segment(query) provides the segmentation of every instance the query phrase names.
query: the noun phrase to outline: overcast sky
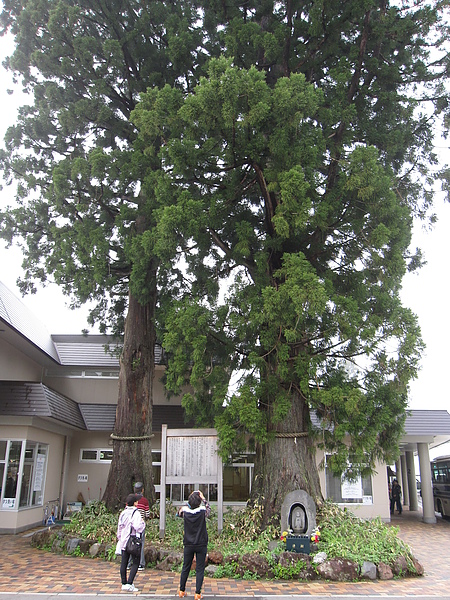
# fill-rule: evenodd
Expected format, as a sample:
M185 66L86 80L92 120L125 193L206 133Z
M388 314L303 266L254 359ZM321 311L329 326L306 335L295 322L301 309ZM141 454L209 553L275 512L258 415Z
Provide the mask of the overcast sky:
M443 193L436 193L435 206L439 221L431 232L424 232L419 225L415 228L412 247L420 246L423 250L428 264L420 270L419 274L409 275L405 278L402 296L404 304L412 309L418 316L424 340L427 346L422 362L422 368L417 380L411 383L410 408L417 409L450 409L450 395L445 377L448 369L447 349L450 338L450 320L448 316L449 273L448 262L450 243L450 205L444 202ZM88 328L86 320L88 311L86 307L73 311L67 308L68 300L56 286L52 285L44 289L40 289L37 294L23 298L23 302L46 326L50 333L81 333L82 329ZM21 297L15 283L21 272L21 255L17 248L6 249L4 241L0 240L0 279L12 292ZM8 94L7 89L12 87L10 76L0 66L0 74L2 81L0 88L0 101L2 108L2 118L0 124L0 140L2 140L6 128L14 122L17 106L21 101L20 93ZM450 154L448 141L438 141L437 147L443 163L450 162ZM9 203L13 197L13 189L5 188L0 193L0 202L2 207ZM0 38L0 53L1 61L10 49L4 38Z

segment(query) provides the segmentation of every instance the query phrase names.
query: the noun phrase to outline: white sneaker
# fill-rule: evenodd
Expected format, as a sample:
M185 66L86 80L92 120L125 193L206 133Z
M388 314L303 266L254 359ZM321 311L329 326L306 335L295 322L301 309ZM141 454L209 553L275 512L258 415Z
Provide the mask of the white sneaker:
M136 592L140 590L138 588L133 585L135 584L130 584L129 587L129 591L132 592Z
M130 591L130 584L122 584L122 591Z

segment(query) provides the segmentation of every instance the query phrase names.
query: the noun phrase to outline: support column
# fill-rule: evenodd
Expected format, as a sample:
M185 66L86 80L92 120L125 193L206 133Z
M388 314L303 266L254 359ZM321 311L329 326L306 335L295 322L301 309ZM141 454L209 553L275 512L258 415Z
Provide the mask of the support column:
M401 466L401 477L402 475L401 483L403 495L403 506L409 506L409 495L407 475L407 471L406 458L405 454L402 454L400 458Z
M407 451L406 454L407 474L409 495L410 502L409 507L410 511L418 511L418 503L416 481L415 476L414 455L412 451Z
M400 485L402 485L401 472L401 462L399 457L395 463L395 476Z
M417 445L418 449L419 463L423 509L423 521L426 523L436 523L436 519L434 507L434 501L432 487L430 463L429 448L427 443L418 443Z

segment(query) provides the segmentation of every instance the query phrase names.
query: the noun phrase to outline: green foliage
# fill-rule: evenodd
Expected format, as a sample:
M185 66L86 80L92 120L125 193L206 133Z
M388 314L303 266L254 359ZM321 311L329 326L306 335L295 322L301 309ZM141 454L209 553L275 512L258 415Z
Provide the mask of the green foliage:
M272 566L272 570L274 574L274 579L281 579L286 580L299 578L298 577L300 573L306 566L306 562L302 560L297 560L291 565L287 566L283 566L276 564Z
M336 505L327 501L318 510L317 517L320 529L320 539L318 543L318 551L327 553L328 558L346 558L354 561L361 565L364 561L383 562L392 565L399 556L405 557L412 572L414 572L411 549L398 537L398 528L384 524L379 518L371 520L363 520L356 517L348 510L343 510ZM218 550L226 557L257 553L267 558L275 579L287 579L298 578L299 573L305 568L306 564L301 558L289 566L279 566L278 557L286 548L285 543L280 540L280 533L273 525L261 532L262 506L248 507L243 510L229 510L224 513L223 531L219 535L217 529L217 514L214 506L210 518L207 522L209 538L208 550ZM63 531L68 534L105 543L110 546L105 558L112 561L114 555L118 515L110 513L102 503L94 502L74 515L70 523L63 526ZM183 520L177 517L175 508L168 502L167 507L165 536L163 540L159 540L159 518L158 511L153 511L152 517L146 522L146 543L181 552L183 547ZM219 565L214 577L239 578L239 559ZM255 574L245 573L241 576L245 579L256 579ZM71 555L83 556L78 547ZM51 551L52 545L51 541L43 549ZM274 540L278 540L278 544L273 548ZM268 542L272 542L270 552Z
M381 562L392 565L399 556L404 556L410 567L414 570L410 548L398 536L398 528L384 524L380 518L368 520L363 520L356 517L348 510L343 510L336 505L326 501L318 512L317 518L321 531L319 550L325 552L329 558L343 557L354 561L361 565L366 560L377 564Z
M102 501L93 501L83 507L81 511L74 513L69 523L64 526L64 530L68 533L75 533L84 539L95 540L101 543L114 543L115 547L116 538L118 515L110 512Z
M217 569L214 574L214 578L226 578L237 579L241 577L237 575L236 570L239 565L235 562L232 561L222 565L218 565Z

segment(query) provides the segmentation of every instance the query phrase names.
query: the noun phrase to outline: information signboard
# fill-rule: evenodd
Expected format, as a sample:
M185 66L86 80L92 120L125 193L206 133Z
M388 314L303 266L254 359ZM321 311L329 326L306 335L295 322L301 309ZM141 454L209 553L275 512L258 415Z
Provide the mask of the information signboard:
M167 429L167 425L162 425L161 448L160 523L160 538L164 537L165 529L165 496L166 484L190 484L194 485L209 484L217 484L218 518L218 528L220 532L223 527L223 487L222 462L217 450L217 433L215 429Z

